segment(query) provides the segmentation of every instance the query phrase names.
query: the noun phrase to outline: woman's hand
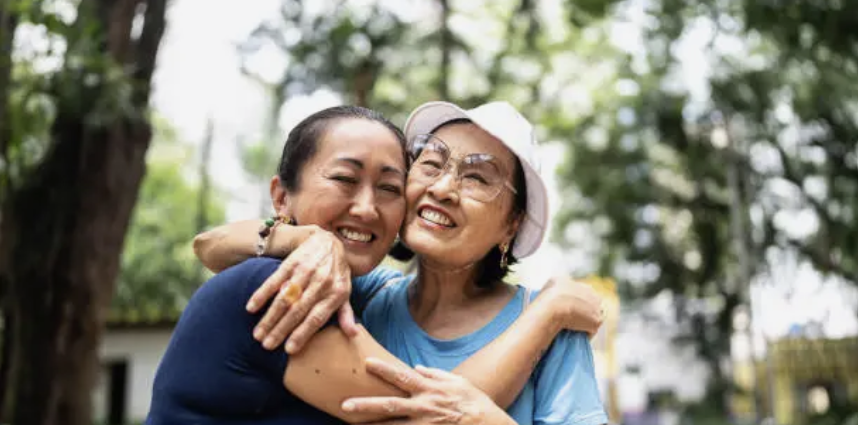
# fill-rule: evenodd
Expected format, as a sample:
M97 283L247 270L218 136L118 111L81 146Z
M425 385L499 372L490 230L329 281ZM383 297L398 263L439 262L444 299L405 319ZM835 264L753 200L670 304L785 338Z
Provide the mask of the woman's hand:
M592 337L597 333L604 320L604 306L602 298L591 285L565 277L556 277L550 279L537 297L534 303L546 303L564 329L584 332Z
M252 296L247 305L247 311L256 313L273 297L273 301L267 311L254 330L254 338L263 343L264 348L273 349L289 337L285 350L292 354L299 351L306 343L330 318L339 309L339 325L347 335L354 336L357 331L354 319L354 314L348 301L351 291L350 269L346 261L342 243L331 233L317 228L309 238L292 252Z
M345 401L341 407L347 412L366 413L388 416L394 418L376 424L479 424L516 423L487 396L464 378L452 373L437 369L419 366L415 369L390 364L377 359L367 359L366 367L368 372L381 378L409 394L409 397L368 397L352 398Z

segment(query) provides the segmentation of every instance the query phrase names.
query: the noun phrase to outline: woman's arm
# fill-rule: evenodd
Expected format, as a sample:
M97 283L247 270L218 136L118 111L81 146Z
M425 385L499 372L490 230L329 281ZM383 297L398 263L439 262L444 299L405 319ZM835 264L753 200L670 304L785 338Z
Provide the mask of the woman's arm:
M290 357L283 379L284 386L300 399L330 414L350 423L360 423L381 420L392 416L384 413L373 414L344 411L341 406L346 399L353 397L383 396L398 397L406 396L405 392L367 372L366 358L379 358L387 363L407 368L408 366L391 354L375 341L362 326L358 326L357 336L349 337L336 327L328 327L322 330L313 337L302 351Z
M394 412L399 419L375 423L379 425L431 424L442 425L469 425L486 424L495 425L516 424L514 419L482 392L463 377L443 370L418 366L414 369L390 365L376 359L368 359L366 368L385 381L403 388L408 392L409 397L361 397L348 399L343 405L344 410L351 412L372 413L379 415Z
M526 383L534 368L559 332L563 330L576 330L595 333L601 325L603 318L600 310L602 299L594 289L589 285L566 278L553 278L545 286L539 295L509 328L497 338L458 366L454 372L463 376L493 399L498 405L505 408L511 405Z
M350 414L339 408L345 399L356 397L370 397L374 400L409 400L410 405L417 405L428 412L435 407L409 384L416 380L415 372L377 343L362 327L357 337L350 339L337 329L329 327L313 337L302 352L292 356L284 378L285 386L303 400L327 412L351 422L353 418L345 419L343 415ZM579 283L553 280L523 314L499 337L457 367L453 371L490 398L496 405L505 409L512 403L528 381L534 367L565 324L601 319L588 316L592 302L579 308L585 317L565 317L580 315L564 305L570 296L582 298L579 293L598 296L589 286ZM390 366L403 371L395 381L397 388L367 372L367 361L369 357L378 359ZM378 414L380 410L369 401L356 411L366 414ZM450 385L443 388L456 393L469 393L460 387ZM377 416L362 419L378 420ZM455 398L456 394L443 394Z
M263 222L259 220L244 220L219 226L209 231L200 234L195 237L193 243L194 252L205 267L216 273L241 262L255 255L254 249L258 240L258 232ZM318 226L293 226L279 225L271 233L264 255L277 258L284 258L298 246L320 230Z
M322 327L335 312L339 311L338 320L341 328L348 336L356 333L354 314L348 301L351 291L351 281L350 270L344 258L342 243L329 232L314 225L305 226L279 225L271 229L264 252L265 256L279 258L289 257L254 293L247 302L247 312L256 313L266 305L270 305L253 332L254 338L262 343L268 350L275 349L289 336L288 353L294 354L301 350L305 342ZM263 223L259 220L247 220L223 225L195 237L193 245L195 254L208 269L218 272L255 256L259 230Z
M558 333L562 330L560 325L561 321L556 319L555 313L548 305L548 299L540 296L509 328L496 339L460 364L453 372L462 376L485 393L500 406L505 408L512 404L527 382L536 364Z
M569 299L588 299L580 296L569 298L568 293L578 294L593 290L584 285L549 284L543 292L515 323L498 338L456 368L454 372L466 378L483 391L502 407L509 406L524 386L542 352L546 350L561 328L580 330L593 329L592 311L598 309L597 302L568 304ZM202 260L230 267L229 262L239 262L251 256L259 225L259 221L246 221L226 225L201 235L195 241L195 250ZM294 250L301 236L293 230L299 227L282 226L272 233L268 248L271 255L285 254ZM347 348L348 341L340 341L339 345L326 339L321 348L313 351L322 354L308 355L315 359L325 358L330 353L337 353ZM373 346L384 352L372 356L383 359L396 359L373 340ZM312 400L306 400L316 406L331 404L330 399ZM298 373L294 379L303 382L303 374ZM306 356L292 353L296 359ZM316 372L315 367L305 369ZM314 228L306 235L313 235ZM279 322L275 318L272 323Z
M516 423L500 407L477 387L458 375L432 369L412 369L383 348L361 327L356 337L349 338L335 327L328 327L314 336L302 352L290 357L283 379L285 387L300 399L349 423L373 422L398 417L427 420L439 424L512 424Z

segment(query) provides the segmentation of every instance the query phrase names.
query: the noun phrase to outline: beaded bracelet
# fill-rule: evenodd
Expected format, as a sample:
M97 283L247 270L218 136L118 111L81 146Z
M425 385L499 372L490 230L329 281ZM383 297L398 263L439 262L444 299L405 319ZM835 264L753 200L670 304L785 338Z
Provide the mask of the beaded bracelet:
M255 250L257 258L258 257L264 254L268 244L269 237L276 226L279 224L295 225L295 221L291 217L287 219L283 214L266 219L263 223L258 232L259 239L256 244Z

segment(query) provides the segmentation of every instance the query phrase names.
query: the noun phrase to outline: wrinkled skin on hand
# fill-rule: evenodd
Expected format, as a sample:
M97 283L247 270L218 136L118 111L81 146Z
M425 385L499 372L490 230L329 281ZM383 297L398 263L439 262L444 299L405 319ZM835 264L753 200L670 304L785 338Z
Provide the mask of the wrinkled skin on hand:
M596 334L604 321L603 308L603 299L591 285L580 281L565 277L554 277L547 282L537 298L537 302L547 302L552 310L556 312L557 317L564 329L585 332L591 337Z
M395 365L376 359L367 359L367 371L394 385L407 393L408 397L363 397L347 399L343 404L343 409L350 412L370 413L390 416L391 419L374 423L387 425L400 424L477 424L494 423L498 421L488 421L490 417L500 417L510 419L489 397L461 376L438 369L418 366L414 369L399 365Z
M286 351L292 354L297 353L316 332L337 312L340 326L347 335L355 335L357 330L352 309L348 301L351 290L351 278L350 269L346 261L342 244L334 235L318 228L315 233L291 253L252 296L247 305L248 312L258 312L273 298L270 306L254 330L254 338L263 343L264 348L273 349L286 341Z

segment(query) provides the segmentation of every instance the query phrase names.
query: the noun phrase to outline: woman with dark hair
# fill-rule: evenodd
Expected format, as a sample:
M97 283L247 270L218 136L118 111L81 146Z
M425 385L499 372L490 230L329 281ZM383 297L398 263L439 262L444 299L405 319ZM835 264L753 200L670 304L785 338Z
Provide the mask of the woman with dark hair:
M533 370L513 358L502 367L483 365L489 376L468 378L505 407L510 395L490 391L492 384L512 382L504 387L517 395L504 416L484 403L450 402L450 398L432 396L457 392L436 390L443 384L454 381L456 377L441 370L458 370L484 348L496 348L499 338L534 311L527 289L501 282L513 262L534 252L542 242L548 222L547 189L536 170L533 126L513 108L502 102L489 103L468 111L446 102L431 102L414 110L406 125L407 151L411 166L404 191L407 208L400 233L401 241L418 256L418 274L407 276L381 268L353 282L353 299L366 329L383 347L408 364L432 366L415 374L401 365L373 366L380 376L406 393L400 396L378 395L348 399L341 405L346 412L396 415L421 423L603 424L607 422L596 383L592 353L586 333L561 331L541 358ZM291 323L283 327L279 316L302 303L296 299L286 300L290 292L309 294L315 287L304 273L294 273L301 263L286 260L279 271L265 282L252 300L251 310L272 295L275 303L255 331L255 337L270 347L283 338L279 330L295 327ZM218 237L202 236L198 252L204 263L218 270L250 255L245 224L232 224L216 230ZM324 225L348 250L372 243L379 236L370 228L350 228ZM333 358L303 354L292 358L293 364L300 362L303 371L314 371L329 365ZM287 244L274 243L267 255L293 251L293 239ZM321 258L342 258L341 250L317 248ZM539 343L524 343L526 347L510 351L510 355L525 353ZM456 381L461 393L473 393L467 383ZM532 333L534 340L541 340L546 329ZM311 309L304 303L300 316ZM489 413L495 422L484 420ZM314 404L310 395L302 398ZM315 346L317 335L307 349Z
M544 300L545 308L532 309L492 343L455 369L464 376L479 382L481 376L492 374L491 381L477 389L467 381L429 371L413 372L378 344L363 328L348 324L350 309L340 316L346 333L334 326L325 327L299 355L291 356L281 350L267 351L255 341L252 334L267 306L260 305L253 316L245 311L245 302L281 264L273 258L255 258L231 267L209 280L194 294L177 325L157 373L147 424L193 423L198 424L225 423L259 424L288 423L336 423L339 419L355 422L386 418L398 412L350 412L339 408L344 399L359 396L404 396L404 389L431 388L424 381L443 382L447 397L453 395L484 420L492 422L508 419L493 400L505 405L514 398L530 371L527 360L548 346L559 330L558 316L572 322L578 318ZM268 221L260 231L259 252L291 251L303 240L306 246L328 248L330 267L342 284L355 274L354 288L374 288L396 273L381 269L373 270L382 260L398 232L405 213L406 160L403 133L377 113L358 107L333 107L310 116L289 133L278 174L271 181L271 197L278 218ZM413 373L395 385L385 382L404 369ZM365 305L370 297L367 293L355 290L355 304ZM213 232L207 240L230 241L229 233ZM271 306L276 306L287 294L287 290ZM558 289L555 299L562 300L563 291ZM309 288L301 297L309 298Z

